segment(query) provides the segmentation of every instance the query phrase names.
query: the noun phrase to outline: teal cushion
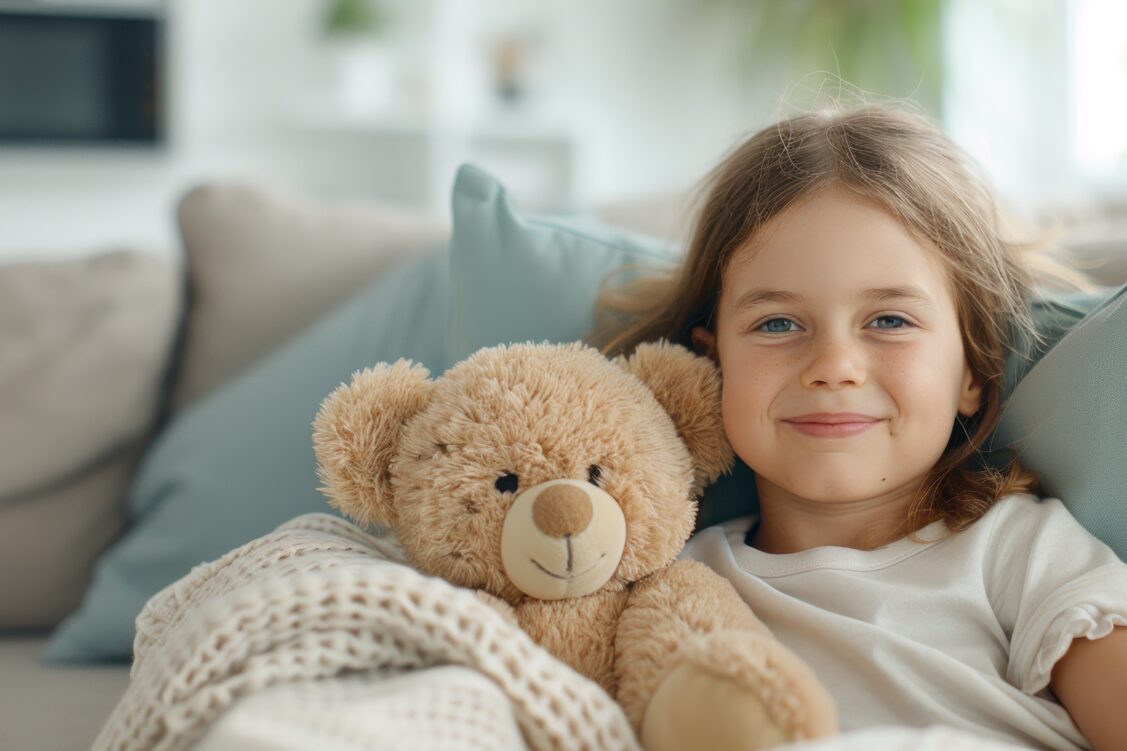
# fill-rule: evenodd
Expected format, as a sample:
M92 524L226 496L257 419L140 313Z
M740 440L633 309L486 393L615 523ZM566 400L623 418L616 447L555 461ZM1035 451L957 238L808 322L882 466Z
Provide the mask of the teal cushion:
M612 229L589 220L520 213L498 180L468 164L457 172L453 196L453 227L450 252L451 280L448 361L458 362L480 348L502 343L548 340L562 343L581 339L590 332L594 322L593 310L600 283L610 272L624 267L676 261L681 250L674 244Z
M149 597L188 572L192 566L213 559L301 513L331 510L319 492L311 443L311 424L322 399L356 370L379 361L408 357L439 373L445 369L448 287L448 258L444 251L415 260L383 274L375 283L231 383L184 412L164 432L141 466L129 498L132 529L100 559L81 607L58 628L48 648L47 659L57 661L128 659L132 649L133 620Z
M1042 477L1042 495L1057 496L1085 527L1127 561L1127 453L1124 430L1127 425L1127 287L1121 287L1097 305L1030 368L1011 393L992 448L1010 447ZM1074 297L1068 304L1092 307L1093 297Z
M1012 393L1016 384L1078 323L1092 312L1104 305L1119 292L1113 288L1100 288L1092 292L1061 292L1034 299L1031 304L1036 329L1040 337L1040 341L1031 341L1021 336L1015 345L1013 354L1007 360L1003 381L1003 393L1008 395Z
M458 172L453 196L454 224L451 245L451 315L448 361L456 362L484 345L527 340L571 341L583 337L593 325L593 306L598 287L608 273L624 265L676 261L681 251L671 244L622 233L589 222L524 214L516 207L496 179L468 165ZM1127 324L1108 309L1122 295L1104 289L1093 293L1060 294L1032 302L1040 342L1019 342L1007 363L1003 389L1008 394L1020 380L1023 385L1007 403L1002 437L991 444L1003 448L1011 435L1030 434L1015 446L1026 463L1042 475L1047 493L1059 494L1083 524L1126 557L1127 519L1112 489L1127 487L1127 463L1122 456L1122 442L1109 437L1124 424ZM738 460L735 469L704 491L699 526L707 526L757 510L754 473ZM1082 389L1067 369L1085 361ZM1090 419L1099 426L1081 430ZM1085 325L1068 334L1083 319Z

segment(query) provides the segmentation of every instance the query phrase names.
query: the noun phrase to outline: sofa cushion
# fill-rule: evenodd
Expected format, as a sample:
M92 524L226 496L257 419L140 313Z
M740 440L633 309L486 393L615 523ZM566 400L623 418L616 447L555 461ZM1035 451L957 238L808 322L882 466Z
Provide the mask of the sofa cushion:
M449 358L452 363L481 346L528 339L562 341L580 338L591 329L596 291L608 273L625 264L665 262L678 256L674 245L579 221L535 216L521 212L494 177L472 167L462 167L457 177L453 199L454 227L451 242L451 318ZM1093 292L1050 294L1032 303L1041 342L1020 342L1006 364L1006 392L1025 377L1039 374L1032 384L1017 390L1007 404L1002 434L993 444L996 449L1012 443L1031 468L1042 474L1047 491L1057 494L1089 530L1127 559L1127 523L1116 488L1127 485L1121 442L1110 437L1125 423L1125 317L1120 292L1104 289ZM755 474L739 460L734 470L706 489L702 502L702 525L713 524L756 510ZM1082 389L1067 375L1077 362L1086 362ZM1099 424L1083 429L1092 420Z
M448 285L446 252L425 254L386 272L360 293L225 385L178 414L146 457L129 494L130 531L99 560L94 579L79 608L55 633L47 656L56 661L121 660L131 655L134 619L150 596L202 563L267 532L297 514L331 510L318 488L311 425L321 401L340 383L349 381L353 372L378 361L409 357L440 373L445 367Z
M1127 486L1127 463L1124 445L1124 427L1127 423L1127 285L1117 290L1056 343L1018 382L1008 400L992 448L1013 448L1025 463L1041 475L1043 494L1058 497L1081 523L1127 561L1127 517L1124 490Z
M601 282L609 273L631 265L648 266L676 261L681 251L673 241L656 239L619 230L590 219L536 215L519 211L499 181L469 164L457 172L452 200L454 226L450 244L451 288L448 360L456 363L482 347L503 343L548 339L557 342L575 341L588 335L594 325L594 306Z
M122 530L124 499L131 470L159 411L168 358L180 313L180 266L153 253L121 251L69 261L25 262L0 267L0 461L0 629L50 627L78 603L96 557Z
M251 364L325 311L350 297L374 277L399 262L445 242L449 231L445 220L383 204L322 201L283 189L236 183L214 183L190 191L179 204L178 219L188 265L191 301L182 360L173 395L173 409L180 409Z

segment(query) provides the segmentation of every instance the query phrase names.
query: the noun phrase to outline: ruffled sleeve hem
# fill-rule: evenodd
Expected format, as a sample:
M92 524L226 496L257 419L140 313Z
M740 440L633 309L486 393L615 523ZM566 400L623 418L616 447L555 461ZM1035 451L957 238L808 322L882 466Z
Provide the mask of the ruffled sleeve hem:
M1053 668L1059 659L1065 655L1074 639L1082 637L1092 640L1097 640L1111 633L1115 627L1127 626L1127 616L1119 612L1107 612L1092 604L1080 604L1067 609L1054 619L1045 633L1030 670L1020 685L1022 691L1029 694L1035 694L1048 686Z

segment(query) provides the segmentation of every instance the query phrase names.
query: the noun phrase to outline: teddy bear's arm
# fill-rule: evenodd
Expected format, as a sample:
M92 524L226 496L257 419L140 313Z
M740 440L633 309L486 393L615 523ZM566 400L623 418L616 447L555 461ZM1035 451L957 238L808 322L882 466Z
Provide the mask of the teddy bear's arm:
M696 635L729 630L743 630L770 636L769 632L728 582L703 564L695 561L677 561L668 567L635 584L619 622L616 645L616 670L619 688L618 699L636 728L658 684L672 666L676 653Z
M619 688L617 697L648 750L691 748L732 749L765 748L785 742L824 736L836 732L836 713L833 700L808 667L769 632L728 582L701 563L681 561L636 584L620 620L615 649L615 667Z

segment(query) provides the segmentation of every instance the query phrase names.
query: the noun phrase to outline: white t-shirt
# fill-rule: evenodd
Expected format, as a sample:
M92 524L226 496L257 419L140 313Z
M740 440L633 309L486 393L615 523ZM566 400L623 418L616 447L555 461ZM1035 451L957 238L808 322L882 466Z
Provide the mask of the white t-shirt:
M681 557L702 561L728 580L778 638L811 666L837 701L842 730L888 725L945 725L1037 747L1071 749L1089 747L1067 713L1047 689L1052 667L1077 635L1098 638L1127 623L1127 565L1082 527L1058 500L1016 494L1000 500L982 518L961 533L949 534L941 521L920 530L921 543L905 538L872 552L828 546L791 554L768 554L746 545L745 536L755 519L747 516L702 531L690 540Z

